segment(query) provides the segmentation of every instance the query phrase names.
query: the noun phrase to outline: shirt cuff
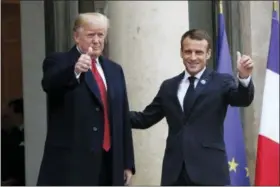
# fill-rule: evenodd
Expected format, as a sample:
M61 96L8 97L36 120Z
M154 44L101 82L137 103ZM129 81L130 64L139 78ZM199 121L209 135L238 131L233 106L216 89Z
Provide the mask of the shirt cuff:
M251 76L249 76L249 77L244 79L239 77L239 75L237 76L239 80L239 81L244 87L248 87L249 84L251 80Z

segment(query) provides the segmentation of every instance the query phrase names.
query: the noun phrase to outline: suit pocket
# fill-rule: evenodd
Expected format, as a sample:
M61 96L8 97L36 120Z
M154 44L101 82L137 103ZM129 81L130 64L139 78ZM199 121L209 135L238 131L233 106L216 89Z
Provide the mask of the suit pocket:
M224 145L223 145L219 143L202 143L202 147L204 147L206 149L212 149L221 151L225 152L225 148Z

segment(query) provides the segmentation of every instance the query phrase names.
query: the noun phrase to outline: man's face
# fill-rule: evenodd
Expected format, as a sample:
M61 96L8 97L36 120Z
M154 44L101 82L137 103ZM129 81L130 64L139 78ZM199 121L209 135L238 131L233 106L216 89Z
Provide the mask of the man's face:
M1 112L1 128L4 129L8 129L12 128L12 126L11 121L12 123L10 116L10 110L8 106L4 106L6 107L2 107Z
M14 106L10 106L5 109L5 113L2 117L3 120L5 121L6 125L10 127L10 128L22 125L23 123L23 115L20 113L18 113L14 112L13 107Z
M95 26L91 24L88 24L86 25L74 33L74 39L79 48L81 49L83 53L87 53L89 47L92 47L93 51L93 55L95 59L101 55L104 48L104 46L106 35L106 29L104 28Z
M181 51L181 57L183 60L183 62L187 71L190 75L195 75L201 71L206 65L207 64L207 60L211 57L211 49L208 49L208 42L205 40L193 40L188 37L183 40Z

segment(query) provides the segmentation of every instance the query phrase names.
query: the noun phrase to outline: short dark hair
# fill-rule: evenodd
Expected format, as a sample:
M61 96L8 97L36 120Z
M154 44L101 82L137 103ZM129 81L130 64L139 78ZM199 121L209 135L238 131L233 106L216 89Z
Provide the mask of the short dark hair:
M11 100L8 104L8 106L12 108L14 113L18 113L23 115L24 111L23 106L23 100L22 98L18 98L18 99Z
M188 31L183 34L181 38L181 49L183 49L183 42L185 38L189 37L190 39L197 40L206 40L208 43L208 50L211 49L212 49L212 40L208 33L206 31L199 29L192 29Z

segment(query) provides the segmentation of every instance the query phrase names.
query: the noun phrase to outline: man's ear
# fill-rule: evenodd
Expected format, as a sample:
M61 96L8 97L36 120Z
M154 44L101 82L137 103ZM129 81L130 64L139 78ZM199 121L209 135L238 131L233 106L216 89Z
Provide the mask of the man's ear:
M212 50L210 48L207 53L207 56L206 57L208 61L211 57Z
M183 52L181 47L180 49L180 55L182 59L183 57Z
M76 30L73 34L73 38L76 44L79 43L79 34Z

